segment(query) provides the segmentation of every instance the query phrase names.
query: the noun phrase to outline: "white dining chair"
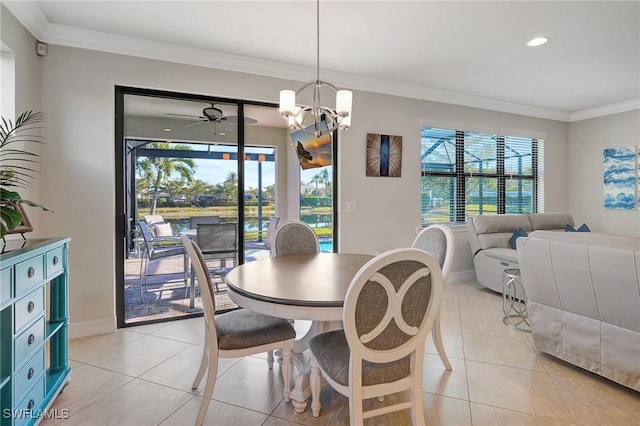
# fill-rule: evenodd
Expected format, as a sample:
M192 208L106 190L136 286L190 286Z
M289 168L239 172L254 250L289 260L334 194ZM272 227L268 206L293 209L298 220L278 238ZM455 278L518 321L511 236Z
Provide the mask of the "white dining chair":
M276 231L271 243L271 255L272 257L296 254L314 254L319 253L319 243L317 235L309 225L301 221L289 221L277 227Z
M347 291L343 311L344 330L338 330L320 334L310 339L311 361L310 385L312 398L311 407L313 417L319 417L321 407L320 397L323 377L336 391L349 398L350 425L362 425L364 419L410 408L413 425L421 426L425 425L422 400L424 347L427 334L433 323L441 300L443 282L440 267L434 258L424 251L412 248L390 250L377 256L364 265L352 280ZM408 391L409 400L364 411L363 399L378 398L401 391Z
M273 369L273 350L282 349L283 359L281 367L284 401L290 402L291 381L293 369L292 354L296 333L292 325L285 319L277 318L242 309L215 316L215 298L211 278L206 269L206 262L197 244L182 233L181 238L194 270L200 287L204 309L205 333L205 340L201 362L191 389L197 389L207 371L205 391L196 422L196 426L203 424L215 385L219 358L235 358L267 352L269 369Z
M455 257L455 241L453 233L449 227L437 224L433 224L422 229L413 242L412 247L420 249L432 255L438 262L441 268L444 282L445 286ZM432 336L437 351L444 365L447 370L453 370L445 350L442 336L440 307L438 307L438 312L432 328Z

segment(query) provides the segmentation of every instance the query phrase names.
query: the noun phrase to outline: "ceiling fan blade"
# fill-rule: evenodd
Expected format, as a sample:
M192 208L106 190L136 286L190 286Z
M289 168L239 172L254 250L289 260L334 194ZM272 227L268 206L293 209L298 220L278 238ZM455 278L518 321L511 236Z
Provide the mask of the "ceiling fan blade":
M201 123L205 123L209 121L205 119L206 120L200 120L192 121L188 123L187 123L182 127L187 127L191 126L195 124Z
M195 115L181 114L167 113L164 115L171 116L186 117L202 119L205 119L205 117Z
M239 122L238 117L239 116L227 116L223 118L227 119L230 123L234 123L236 124ZM246 125L253 124L257 123L257 120L254 119L249 117L244 117L244 124Z

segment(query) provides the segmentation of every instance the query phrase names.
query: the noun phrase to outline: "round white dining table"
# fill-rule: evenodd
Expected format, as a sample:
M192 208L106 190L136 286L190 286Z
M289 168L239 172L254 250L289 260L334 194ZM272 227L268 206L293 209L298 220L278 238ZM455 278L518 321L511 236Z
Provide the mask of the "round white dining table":
M312 325L306 335L297 341L293 351L300 354L307 349L309 339L318 333L341 327L344 299L348 288L354 276L374 256L358 254L338 253L321 253L309 255L293 255L267 258L239 265L226 275L229 297L241 307L268 315L295 320L312 320ZM302 357L296 357L299 372L290 396L296 411L301 412L305 410L310 393L309 382L309 364L301 361Z

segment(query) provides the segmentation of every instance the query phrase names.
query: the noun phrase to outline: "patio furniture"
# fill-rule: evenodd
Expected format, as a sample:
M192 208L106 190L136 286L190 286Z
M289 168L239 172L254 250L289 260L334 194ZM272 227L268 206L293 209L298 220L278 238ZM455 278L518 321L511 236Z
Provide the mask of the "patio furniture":
M174 234L172 229L171 224L165 221L162 215L145 215L145 220L147 227L151 232L152 237L158 240L162 239L170 241L175 241L178 245L180 242L180 237Z
M411 409L412 425L425 425L422 394L424 343L435 318L441 301L443 281L440 267L432 256L421 250L409 248L388 251L376 257L363 266L352 280L346 295L343 311L344 330L337 330L317 335L309 341L312 355L310 382L312 398L311 407L313 416L318 417L321 409L320 398L323 376L336 391L349 398L350 425L362 425L364 419L404 409ZM363 411L363 399L379 398L402 391L408 391L408 401Z
M184 247L181 243L180 238L170 240L181 245L163 245L170 241L165 238L156 238L152 237L147 224L145 220L140 220L138 223L141 234L144 241L143 248L141 255L142 257L140 265L140 293L141 303L144 303L143 290L143 286L146 293L147 289L147 278L149 262L154 260L173 256L182 255L184 259L184 268L183 277L186 288L187 282L187 259Z
M193 216L195 217L190 217L190 228L192 229L196 229L199 224L216 224L220 223L220 219L219 216Z
M247 241L245 244L245 248L256 249L270 250L274 235L279 221L279 217L273 216L270 220L266 234L266 238L263 240L261 240L261 234L258 241Z
M300 221L289 221L278 227L273 238L271 248L271 256L285 256L295 254L314 254L319 252L319 244L317 235L309 225Z
M215 316L215 299L212 289L212 281L208 273L205 259L197 244L190 240L186 233L181 236L187 254L191 261L201 289L204 308L205 330L205 341L201 363L191 389L197 389L207 370L207 378L205 390L196 422L197 426L202 425L212 396L216 380L219 358L235 358L267 352L269 369L273 369L273 350L282 349L283 359L281 370L284 385L283 392L285 401L289 401L291 377L293 372L292 355L296 332L287 320L273 317L246 310L238 310Z
M206 260L219 260L219 267L212 271L213 276L218 275L223 278L227 275L227 260L232 258L233 268L238 264L238 249L237 224L233 223L201 223L197 225L196 237L196 241ZM219 291L218 282L215 283L216 291Z
M447 283L448 276L452 267L455 255L455 241L453 233L449 227L437 224L433 224L423 229L416 237L411 247L425 251L434 257L441 268L444 284ZM438 353L447 370L452 370L452 367L447 357L442 339L440 307L438 305L437 314L432 329L432 336Z

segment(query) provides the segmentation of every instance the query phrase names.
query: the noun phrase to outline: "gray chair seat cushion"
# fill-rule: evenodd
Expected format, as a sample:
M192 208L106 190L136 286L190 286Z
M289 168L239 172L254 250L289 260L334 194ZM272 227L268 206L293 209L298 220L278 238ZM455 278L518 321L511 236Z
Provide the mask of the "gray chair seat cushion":
M321 369L333 380L342 385L348 386L349 364L350 350L343 330L338 330L321 334L316 336L310 340L310 348ZM372 385L392 382L406 377L410 375L410 360L408 356L400 360L388 363L379 364L363 361L363 385L367 386Z
M295 338L296 332L288 320L269 316L246 310L237 310L220 315L215 317L215 322L218 340L218 347L223 350L243 349Z

